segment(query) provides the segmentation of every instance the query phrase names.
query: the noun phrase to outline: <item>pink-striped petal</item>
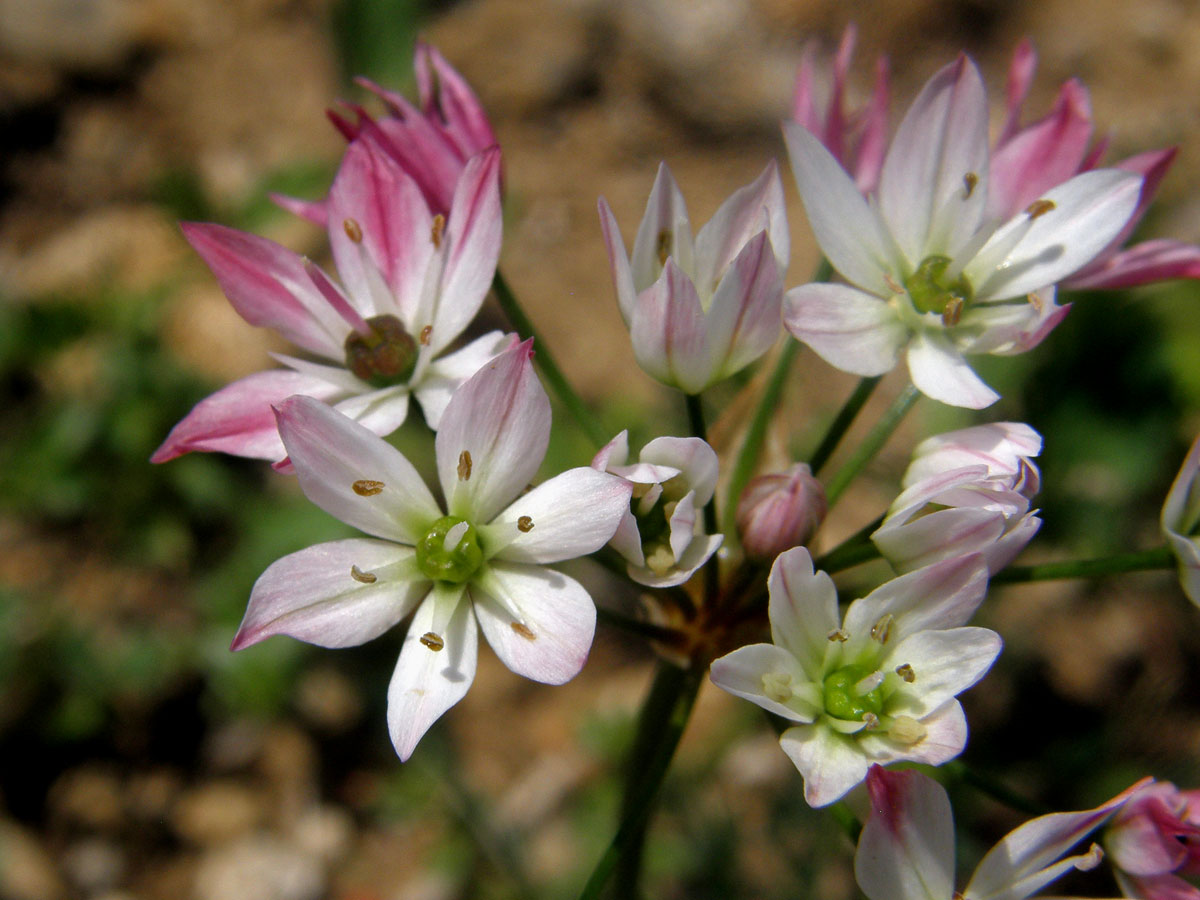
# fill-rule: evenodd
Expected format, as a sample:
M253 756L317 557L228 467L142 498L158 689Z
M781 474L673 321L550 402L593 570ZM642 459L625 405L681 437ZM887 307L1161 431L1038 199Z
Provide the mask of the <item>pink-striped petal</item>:
M720 380L735 373L759 358L773 346L779 336L783 289L781 275L767 232L763 231L751 238L728 268L716 289L705 318L706 343L710 381Z
M871 813L860 835L854 862L856 881L870 900L949 900L954 888L955 838L951 807L946 791L930 778L912 770L893 772L876 765L867 772L866 782L871 803Z
M317 289L306 272L304 259L273 241L217 224L184 222L180 226L187 240L209 266L226 296L242 318L253 325L271 328L296 345L324 357L341 360L344 356L343 342L350 329Z
M519 497L488 525L482 526L485 548L501 546L495 557L509 562L542 564L562 561L591 553L601 548L612 538L629 507L633 484L623 479L585 466L561 473Z
M864 376L876 376L890 371L896 364L900 351L908 341L909 331L886 301L848 286L835 284L811 283L786 291L782 308L784 325L795 338L810 347L823 359L840 370Z
M478 525L489 522L531 482L545 454L549 438L551 415L549 400L532 367L532 340L528 340L494 358L460 387L450 401L442 417L435 443L438 473L451 515L461 516Z
M151 462L162 463L192 451L227 453L250 458L278 460L286 455L277 427L273 406L296 394L304 394L327 400L339 394L339 387L314 376L283 369L252 374L230 384L201 401L175 426L151 458Z
M1157 239L1138 244L1126 250L1115 253L1098 264L1086 267L1063 282L1064 286L1079 290L1094 289L1117 289L1176 279L1200 279L1200 247L1169 239Z
M637 294L627 252L615 216L606 200L602 196L598 202L602 233L610 263L610 273L616 291L619 308L627 326L632 320Z
M437 49L421 40L417 42L415 63L421 107L427 115L440 114L447 127L448 132L458 145L465 159L498 143L496 136L477 96L462 76L451 66Z
M868 105L862 113L862 132L855 149L856 160L853 174L856 185L865 196L876 191L886 153L888 141L888 115L890 91L890 71L887 59L882 57L877 60L875 82Z
M421 379L414 387L413 392L422 409L426 422L431 429L437 430L441 418L453 394L464 381L474 374L488 362L516 342L516 335L493 330L474 340L462 348L432 361Z
M878 188L879 211L912 270L929 254L940 253L954 258L961 243L973 236L983 219L988 192L988 106L983 81L975 65L964 55L935 74L916 98L897 131L883 165Z
M487 640L501 661L513 672L541 683L562 684L577 675L586 661L594 636L596 611L591 597L579 583L560 572L545 567L491 562L470 588L476 616Z
M650 196L634 242L630 263L635 286L641 292L660 279L667 256L671 257L684 272L692 272L694 260L692 230L683 197L665 162L660 164Z
M1005 90L1007 112L1005 124L997 141L997 146L1001 147L1018 131L1022 108L1032 83L1037 63L1036 53L1030 40L1026 38L1020 41L1015 49L1006 80Z
M873 626L885 615L893 616L890 641L901 641L909 635L923 631L954 628L964 625L982 602L987 586L987 569L981 556L974 554L965 557L949 560L903 575L884 583L866 597L853 602L846 613L843 626L852 641L865 643Z
M630 327L634 354L641 368L653 378L691 394L699 393L710 382L711 374L706 349L705 315L693 282L673 258L668 258L660 279L641 293L636 304Z
M476 316L491 286L499 260L502 227L499 184L500 168L500 150L493 148L470 159L457 182L444 236L446 258L439 295L429 323L433 328L427 339L432 354L438 354L454 340Z
M391 740L401 761L408 760L422 736L441 715L465 696L475 676L478 650L478 631L469 601L464 598L464 586L438 583L418 609L410 625L389 686L387 716ZM435 651L431 645L436 646L440 637L441 647Z
M278 407L279 431L306 497L333 516L369 534L414 546L429 527L442 513L418 473L397 449L359 424L322 403L307 397L293 397Z
M773 159L754 182L739 189L724 201L711 220L702 227L695 239L696 281L702 284L713 284L742 252L744 247L760 232L766 231L780 274L787 270L790 251L790 236L786 215L786 205L777 165Z
M431 582L416 569L414 550L394 543L361 538L319 544L282 558L267 568L256 582L244 617L231 646L236 651L279 633L327 648L354 647L378 636L408 615L431 588Z

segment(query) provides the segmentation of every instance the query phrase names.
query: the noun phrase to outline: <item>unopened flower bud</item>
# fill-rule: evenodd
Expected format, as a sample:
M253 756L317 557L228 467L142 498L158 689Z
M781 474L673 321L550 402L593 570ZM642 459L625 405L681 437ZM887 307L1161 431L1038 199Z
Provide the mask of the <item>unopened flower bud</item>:
M751 480L741 495L736 518L739 533L747 557L758 560L769 560L794 547L803 546L823 520L827 507L824 489L805 463L792 466L784 472L759 476Z

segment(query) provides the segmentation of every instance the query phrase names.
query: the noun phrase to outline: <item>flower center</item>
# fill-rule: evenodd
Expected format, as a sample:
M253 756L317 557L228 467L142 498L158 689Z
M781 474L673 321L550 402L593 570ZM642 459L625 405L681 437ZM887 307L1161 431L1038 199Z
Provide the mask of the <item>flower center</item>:
M952 261L949 257L934 255L925 258L903 284L918 312L940 314L946 326L956 324L963 310L973 299L973 288L963 275L952 281L946 277L946 272Z
M670 546L670 520L680 499L688 493L689 487L680 473L657 486L640 484L636 485L631 500L631 510L637 522L644 557L648 568L660 575L666 574L677 562Z
M852 721L862 721L867 714L877 717L882 713L885 698L881 689L882 678L872 677L878 674L869 667L858 665L849 665L831 672L823 681L824 706L827 713L835 718Z
M397 317L390 315L380 315L365 320L370 329L368 335L353 331L345 340L346 366L357 377L377 388L382 388L405 383L411 376L415 368L418 354L416 342Z
M483 561L483 554L475 528L464 519L454 516L445 516L435 521L416 545L416 560L420 571L432 580L462 583L470 579L480 567Z

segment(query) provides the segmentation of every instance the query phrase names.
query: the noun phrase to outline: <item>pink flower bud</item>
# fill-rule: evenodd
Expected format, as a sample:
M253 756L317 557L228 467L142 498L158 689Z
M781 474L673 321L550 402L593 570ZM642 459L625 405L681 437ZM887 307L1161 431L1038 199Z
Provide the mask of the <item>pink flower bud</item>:
M782 472L759 476L751 480L743 492L739 501L736 518L738 530L747 556L759 560L769 560L790 549L804 544L824 519L827 507L824 489L806 464L799 463Z

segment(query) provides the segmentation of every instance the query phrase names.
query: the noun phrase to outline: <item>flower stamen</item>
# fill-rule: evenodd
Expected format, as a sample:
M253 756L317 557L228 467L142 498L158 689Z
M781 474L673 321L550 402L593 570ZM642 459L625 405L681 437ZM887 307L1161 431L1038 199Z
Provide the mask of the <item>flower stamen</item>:
M431 631L420 636L419 641L430 650L435 652L440 651L444 648L445 644L443 637Z
M472 467L472 457L468 450L464 450L459 454L457 469L457 475L460 481L468 481L471 475Z
M386 486L384 482L370 479L362 479L355 481L352 485L352 489L357 495L365 497L379 494Z
M375 574L361 570L356 565L352 565L351 570L351 576L354 580L364 584L374 584L378 580Z

